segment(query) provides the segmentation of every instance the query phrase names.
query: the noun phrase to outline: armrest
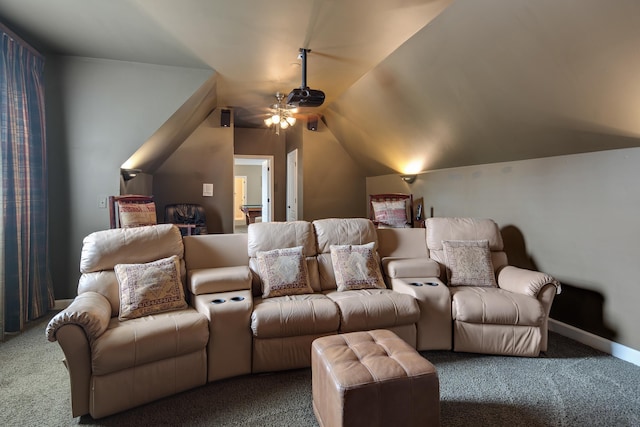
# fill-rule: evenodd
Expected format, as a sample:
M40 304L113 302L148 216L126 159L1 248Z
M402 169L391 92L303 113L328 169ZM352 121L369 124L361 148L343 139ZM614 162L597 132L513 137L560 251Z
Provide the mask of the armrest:
M251 290L252 274L249 266L243 265L244 266L220 267L196 269L188 271L188 285L189 289L194 295L198 295L223 292L243 290Z
M47 326L46 331L46 335L49 341L53 342L57 339L56 334L59 329L64 326L70 324L81 326L90 341L98 337L107 329L111 316L111 307L109 301L102 295L96 292L89 291L78 295L68 307L53 317Z
M557 280L548 274L520 268L512 266L506 266L499 271L497 278L499 288L501 288L509 291L532 296L537 297L539 292L545 285L550 284L555 286L557 295L561 292L561 285Z
M65 356L64 364L68 370L70 383L72 416L75 417L81 416L89 413L90 388L91 370L91 356L90 343L84 330L79 325L71 323L66 323L58 329L55 337L63 351Z
M392 279L395 278L423 278L434 277L436 278L440 276L440 268L438 263L430 258L425 257L417 258L396 258L388 257L382 259L382 265L386 276Z
M417 323L417 350L451 350L452 327L451 314L451 295L448 287L435 277L427 280L434 285L416 286L411 284L415 282L428 282L423 278L404 278L400 279L390 279L392 291L410 295L415 298L420 309L420 319Z

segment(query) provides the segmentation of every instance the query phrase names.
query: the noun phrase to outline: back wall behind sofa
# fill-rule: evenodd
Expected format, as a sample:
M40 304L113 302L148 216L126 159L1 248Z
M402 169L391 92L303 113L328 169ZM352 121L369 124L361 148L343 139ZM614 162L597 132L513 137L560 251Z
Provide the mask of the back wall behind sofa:
M98 207L98 199L119 193L120 178L119 167L213 74L211 69L196 69L78 57L47 56L45 70L50 216L50 241L53 284L55 299L67 299L75 296L79 277L79 263L82 240L89 233L109 227L108 209Z

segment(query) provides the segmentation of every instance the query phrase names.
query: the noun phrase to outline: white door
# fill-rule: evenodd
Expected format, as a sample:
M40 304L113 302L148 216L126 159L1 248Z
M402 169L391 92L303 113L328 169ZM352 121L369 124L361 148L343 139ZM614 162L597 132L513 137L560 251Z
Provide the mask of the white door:
M298 170L297 166L298 162L298 150L296 149L287 154L287 221L294 221L298 220L298 204L297 197L298 189L297 191L298 183Z
M272 217L272 189L273 183L271 177L271 160L263 160L262 164L262 222L270 222Z

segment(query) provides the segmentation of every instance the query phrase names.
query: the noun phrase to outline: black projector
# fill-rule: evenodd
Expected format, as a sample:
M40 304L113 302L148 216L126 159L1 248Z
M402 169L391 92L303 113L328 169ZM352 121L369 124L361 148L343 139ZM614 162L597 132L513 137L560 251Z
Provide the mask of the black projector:
M296 88L291 91L287 98L286 103L298 107L317 107L323 104L325 97L325 95L323 91L306 88Z

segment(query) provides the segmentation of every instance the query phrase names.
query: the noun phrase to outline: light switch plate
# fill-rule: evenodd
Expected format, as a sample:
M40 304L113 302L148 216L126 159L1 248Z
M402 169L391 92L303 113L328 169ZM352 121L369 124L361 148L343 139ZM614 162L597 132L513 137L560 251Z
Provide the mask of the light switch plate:
M211 183L203 183L203 196L206 197L212 197L213 195L213 184Z

